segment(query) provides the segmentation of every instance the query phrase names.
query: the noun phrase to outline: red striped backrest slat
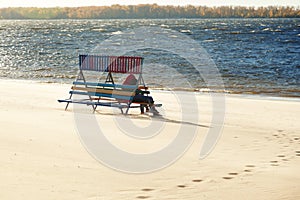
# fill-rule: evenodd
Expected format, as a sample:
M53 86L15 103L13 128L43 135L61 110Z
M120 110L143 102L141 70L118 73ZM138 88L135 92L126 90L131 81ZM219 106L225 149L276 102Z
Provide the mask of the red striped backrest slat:
M104 72L125 73L129 73L138 74L142 73L143 58L142 57L132 56L114 56L92 55L79 55L79 66L81 70L99 71Z

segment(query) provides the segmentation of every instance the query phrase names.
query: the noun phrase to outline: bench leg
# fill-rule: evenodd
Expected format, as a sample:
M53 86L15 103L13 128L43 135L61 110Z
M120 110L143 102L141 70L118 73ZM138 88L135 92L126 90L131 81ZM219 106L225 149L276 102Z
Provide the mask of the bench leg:
M125 115L127 115L131 104L128 104L128 107L126 109Z
M97 108L97 105L92 105L93 109L93 114L94 114Z
M65 112L66 111L69 105L69 102L67 102L67 104L65 108ZM71 99L73 94L70 94L69 99Z
M66 111L69 105L69 102L67 102L67 104L65 108L65 112Z

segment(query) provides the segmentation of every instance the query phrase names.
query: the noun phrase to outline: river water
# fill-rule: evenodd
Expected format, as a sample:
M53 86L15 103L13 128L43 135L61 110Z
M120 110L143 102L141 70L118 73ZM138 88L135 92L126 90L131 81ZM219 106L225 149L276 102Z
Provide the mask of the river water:
M122 19L118 20L0 20L0 78L5 79L31 80L45 82L72 83L78 72L78 53L89 53L100 43L116 35L120 35L129 30L141 27L158 27L169 30L174 30L185 35L202 46L215 64L223 80L226 92L232 93L300 97L300 19L160 19L151 19L131 20ZM206 90L206 84L182 58L171 53L148 49L141 49L133 54L145 57L144 74L145 82L152 87L186 90ZM189 81L186 85L174 77L171 68L176 70ZM153 70L152 66L156 66L162 70Z

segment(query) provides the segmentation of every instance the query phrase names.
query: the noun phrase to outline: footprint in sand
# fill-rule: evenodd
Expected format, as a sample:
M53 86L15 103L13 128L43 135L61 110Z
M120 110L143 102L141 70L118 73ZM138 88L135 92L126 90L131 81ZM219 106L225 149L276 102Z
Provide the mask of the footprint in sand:
M138 196L135 198L142 199L147 199L151 197L149 196Z
M144 188L140 190L146 192L154 191L154 189L148 188Z
M233 179L235 175L236 176L239 174L236 172L232 172L227 174L231 176L226 176L222 177L223 179L228 180Z
M250 164L245 166L247 168L243 170L245 171L243 172L252 172L252 169L255 168L255 165L253 165Z
M233 179L233 177L226 176L221 178L228 180Z
M196 179L192 180L192 182L198 183L204 181L201 179Z
M272 167L273 166L279 166L278 161L276 160L272 160L274 161L270 161Z
M277 155L278 158L281 158L282 161L289 161L286 157L285 155L281 154Z
M300 151L295 151L296 155L296 156L300 156Z
M247 165L244 167L250 168L254 168L256 166L254 165Z
M177 185L178 188L184 188L188 186L185 185Z
M141 195L139 196L138 196L135 198L142 199L147 199L151 197L152 196ZM144 188L142 189L141 190L141 191L146 192L154 191L154 189L150 188Z

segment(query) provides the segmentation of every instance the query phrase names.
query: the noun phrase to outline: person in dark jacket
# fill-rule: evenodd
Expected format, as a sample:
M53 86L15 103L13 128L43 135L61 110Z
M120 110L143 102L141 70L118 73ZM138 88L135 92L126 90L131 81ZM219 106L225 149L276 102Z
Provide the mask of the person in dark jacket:
M147 95L151 93L149 91L145 91L138 89L135 90L135 95L133 98L133 102L136 103L141 103L140 106L141 114L144 114L144 110L146 106L146 112L150 111L149 110L148 106L149 104L150 110L154 115L159 115L159 112L156 110L153 98L150 96ZM136 85L138 80L136 78L133 74L129 74L123 83L123 85ZM144 95L147 94L146 96Z

